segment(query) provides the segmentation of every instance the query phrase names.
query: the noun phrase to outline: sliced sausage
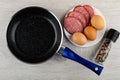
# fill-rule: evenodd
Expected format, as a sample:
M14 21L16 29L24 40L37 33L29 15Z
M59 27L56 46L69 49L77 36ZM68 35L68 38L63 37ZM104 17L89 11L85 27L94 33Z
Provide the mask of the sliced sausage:
M67 31L72 34L76 32L82 32L83 30L82 24L81 24L79 20L73 17L65 17L64 22L64 26Z
M84 5L83 7L87 10L90 15L91 18L94 14L94 11L92 7L89 5Z
M85 16L87 20L87 24L89 22L90 16L86 9L82 6L76 6L74 9L74 11L78 11L79 12Z
M71 11L73 12L69 12L68 15L69 16L74 17L80 21L82 23L83 27L85 27L87 23L84 15L76 11Z

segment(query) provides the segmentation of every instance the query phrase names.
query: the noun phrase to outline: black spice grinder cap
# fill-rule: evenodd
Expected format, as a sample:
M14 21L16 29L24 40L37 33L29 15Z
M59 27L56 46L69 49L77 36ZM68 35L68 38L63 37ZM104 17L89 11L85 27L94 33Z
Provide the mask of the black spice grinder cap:
M110 29L107 34L106 37L107 38L113 41L113 42L117 42L116 41L118 38L120 33L116 30L114 29Z

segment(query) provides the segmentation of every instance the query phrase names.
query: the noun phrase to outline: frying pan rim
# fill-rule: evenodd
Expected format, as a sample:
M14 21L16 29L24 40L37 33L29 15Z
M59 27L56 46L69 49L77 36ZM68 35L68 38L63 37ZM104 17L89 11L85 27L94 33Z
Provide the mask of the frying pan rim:
M61 24L58 18L57 19L57 15L56 17L55 15L52 11L48 10L56 19L58 22L60 26L61 34L61 41L59 46L55 53L57 53L60 49L62 45L63 41L63 29Z

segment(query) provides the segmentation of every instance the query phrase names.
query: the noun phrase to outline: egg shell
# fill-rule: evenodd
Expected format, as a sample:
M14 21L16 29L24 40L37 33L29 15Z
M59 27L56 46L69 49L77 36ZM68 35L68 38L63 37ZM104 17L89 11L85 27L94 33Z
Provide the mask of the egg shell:
M93 15L91 19L91 23L93 27L94 26L97 30L101 30L104 29L105 23L104 24L104 19L99 15Z
M92 41L96 39L97 37L97 32L95 28L91 26L87 26L84 30L84 34L85 34L88 40L92 40Z
M85 35L83 33L79 32L76 32L72 35L71 39L72 41L79 45L85 45L87 43L87 39Z

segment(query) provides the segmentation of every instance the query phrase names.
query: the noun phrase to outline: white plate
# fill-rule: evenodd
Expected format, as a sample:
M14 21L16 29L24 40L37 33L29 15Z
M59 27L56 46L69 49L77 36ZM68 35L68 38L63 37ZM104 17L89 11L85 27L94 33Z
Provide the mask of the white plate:
M97 30L97 36L96 40L92 41L88 40L86 44L84 45L79 45L75 43L71 40L71 34L69 34L69 31L68 33L64 27L64 31L66 37L67 37L70 42L76 46L81 47L89 47L94 45L101 41L101 40L103 37L105 33L106 29L106 21L104 16L100 11L100 10L92 6L92 7L94 10L95 15L98 15L102 16L103 20L104 18L105 25L103 30ZM74 9L69 10L72 11ZM67 14L66 15L67 17Z

